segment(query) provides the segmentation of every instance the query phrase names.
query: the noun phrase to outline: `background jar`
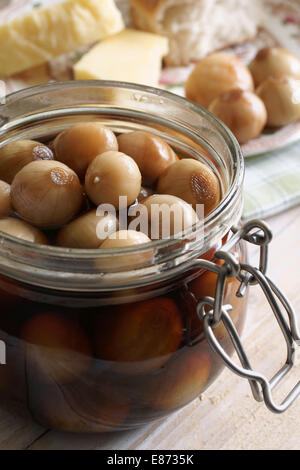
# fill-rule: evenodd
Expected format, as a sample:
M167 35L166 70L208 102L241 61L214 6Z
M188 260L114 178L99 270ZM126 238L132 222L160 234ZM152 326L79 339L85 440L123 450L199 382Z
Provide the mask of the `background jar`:
M100 432L110 430L131 429L168 414L195 399L215 380L223 367L205 339L196 311L197 301L204 296L214 297L216 274L197 269L197 259L214 260L214 255L230 234L230 228L240 220L242 205L243 159L238 145L232 134L207 111L188 101L163 91L124 83L88 81L57 83L25 90L9 96L5 105L0 107L0 146L18 139L34 139L46 142L77 122L99 120L117 134L134 130L151 131L167 141L178 155L207 163L218 177L223 193L222 201L205 219L204 227L198 230L190 229L179 238L156 241L146 248L124 248L120 250L70 250L49 246L38 246L2 234L0 248L0 339L5 342L7 350L7 365L0 368L0 391L24 404L36 420L46 426L73 431ZM236 279L227 282L225 302L234 306L231 315L238 330L242 329L245 318L247 298L239 299L235 295L240 284ZM222 325L215 330L224 349L231 353L230 341ZM238 244L233 250L240 261L246 258L244 247ZM141 260L134 269L128 260Z

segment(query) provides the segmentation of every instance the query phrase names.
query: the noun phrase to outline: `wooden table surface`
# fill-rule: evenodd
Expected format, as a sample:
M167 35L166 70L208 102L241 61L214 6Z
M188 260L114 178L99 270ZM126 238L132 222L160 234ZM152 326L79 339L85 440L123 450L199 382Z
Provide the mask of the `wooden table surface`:
M168 450L241 449L300 449L300 399L283 415L275 415L268 411L265 406L254 401L247 382L226 370L201 398L164 420L135 431L93 435L71 434L44 429L33 422L29 416L24 416L20 410L14 409L7 403L0 404L0 449L54 449L107 449L111 450L132 449ZM299 236L300 230L300 206L268 220L274 232L274 238L270 251L269 275L287 295L296 309L300 322L300 293L299 286L300 264ZM269 377L285 362L285 349L282 335L274 318L270 312L260 290L254 286L249 299L248 318L243 336L243 340L254 367L259 367L262 372ZM300 352L296 366L275 395L278 401L284 397L284 393L295 385L300 376ZM254 263L258 254L255 248L250 254L250 258Z

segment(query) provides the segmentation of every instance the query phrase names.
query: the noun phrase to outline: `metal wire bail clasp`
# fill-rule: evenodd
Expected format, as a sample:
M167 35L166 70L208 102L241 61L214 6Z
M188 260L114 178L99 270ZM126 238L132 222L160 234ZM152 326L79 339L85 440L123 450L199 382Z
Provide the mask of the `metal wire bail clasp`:
M268 256L268 246L272 238L272 233L265 223L256 219L247 223L239 229L232 228L234 234L221 251L216 253L216 258L224 260L224 264L217 268L218 276L215 298L207 297L200 300L197 307L198 316L203 322L203 329L210 346L233 372L249 381L254 398L258 401L264 401L266 405L272 412L281 413L291 406L291 405L300 394L300 380L279 406L273 400L272 391L294 366L296 347L300 345L300 336L295 313L287 298L283 294L266 275ZM287 346L287 359L285 364L274 376L269 382L263 374L253 370L238 333L228 313L232 306L223 304L226 279L230 277L237 277L241 283L236 296L244 296L249 285L259 285L262 289L281 329ZM260 254L259 267L257 268L245 263L239 263L228 251L238 242L243 239L260 247ZM227 330L241 363L242 367L234 363L222 347L215 335L213 330L221 321ZM288 323L285 318L284 311L288 317Z

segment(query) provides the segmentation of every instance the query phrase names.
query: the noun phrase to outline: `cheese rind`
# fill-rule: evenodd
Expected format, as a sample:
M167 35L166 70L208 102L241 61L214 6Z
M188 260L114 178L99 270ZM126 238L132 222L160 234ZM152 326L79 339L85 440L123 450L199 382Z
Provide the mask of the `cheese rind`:
M162 59L168 52L168 39L158 35L129 29L125 29L120 33L105 39L95 46L77 62L73 68L75 79L91 79L114 80L129 82L157 87L161 70L161 65Z
M79 47L117 33L122 30L124 26L121 14L115 5L113 0L67 0L61 3L45 8L37 8L30 13L0 26L0 76L5 77L42 64L56 56L75 50Z

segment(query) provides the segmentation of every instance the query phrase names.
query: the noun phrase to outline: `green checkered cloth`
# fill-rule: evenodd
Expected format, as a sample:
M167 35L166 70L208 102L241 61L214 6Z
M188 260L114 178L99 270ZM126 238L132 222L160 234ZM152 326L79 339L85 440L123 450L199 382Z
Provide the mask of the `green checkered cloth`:
M248 220L254 218L265 218L282 212L287 209L295 206L300 203L300 141L280 150L252 157L246 158L246 171L244 189L244 206L243 219Z

